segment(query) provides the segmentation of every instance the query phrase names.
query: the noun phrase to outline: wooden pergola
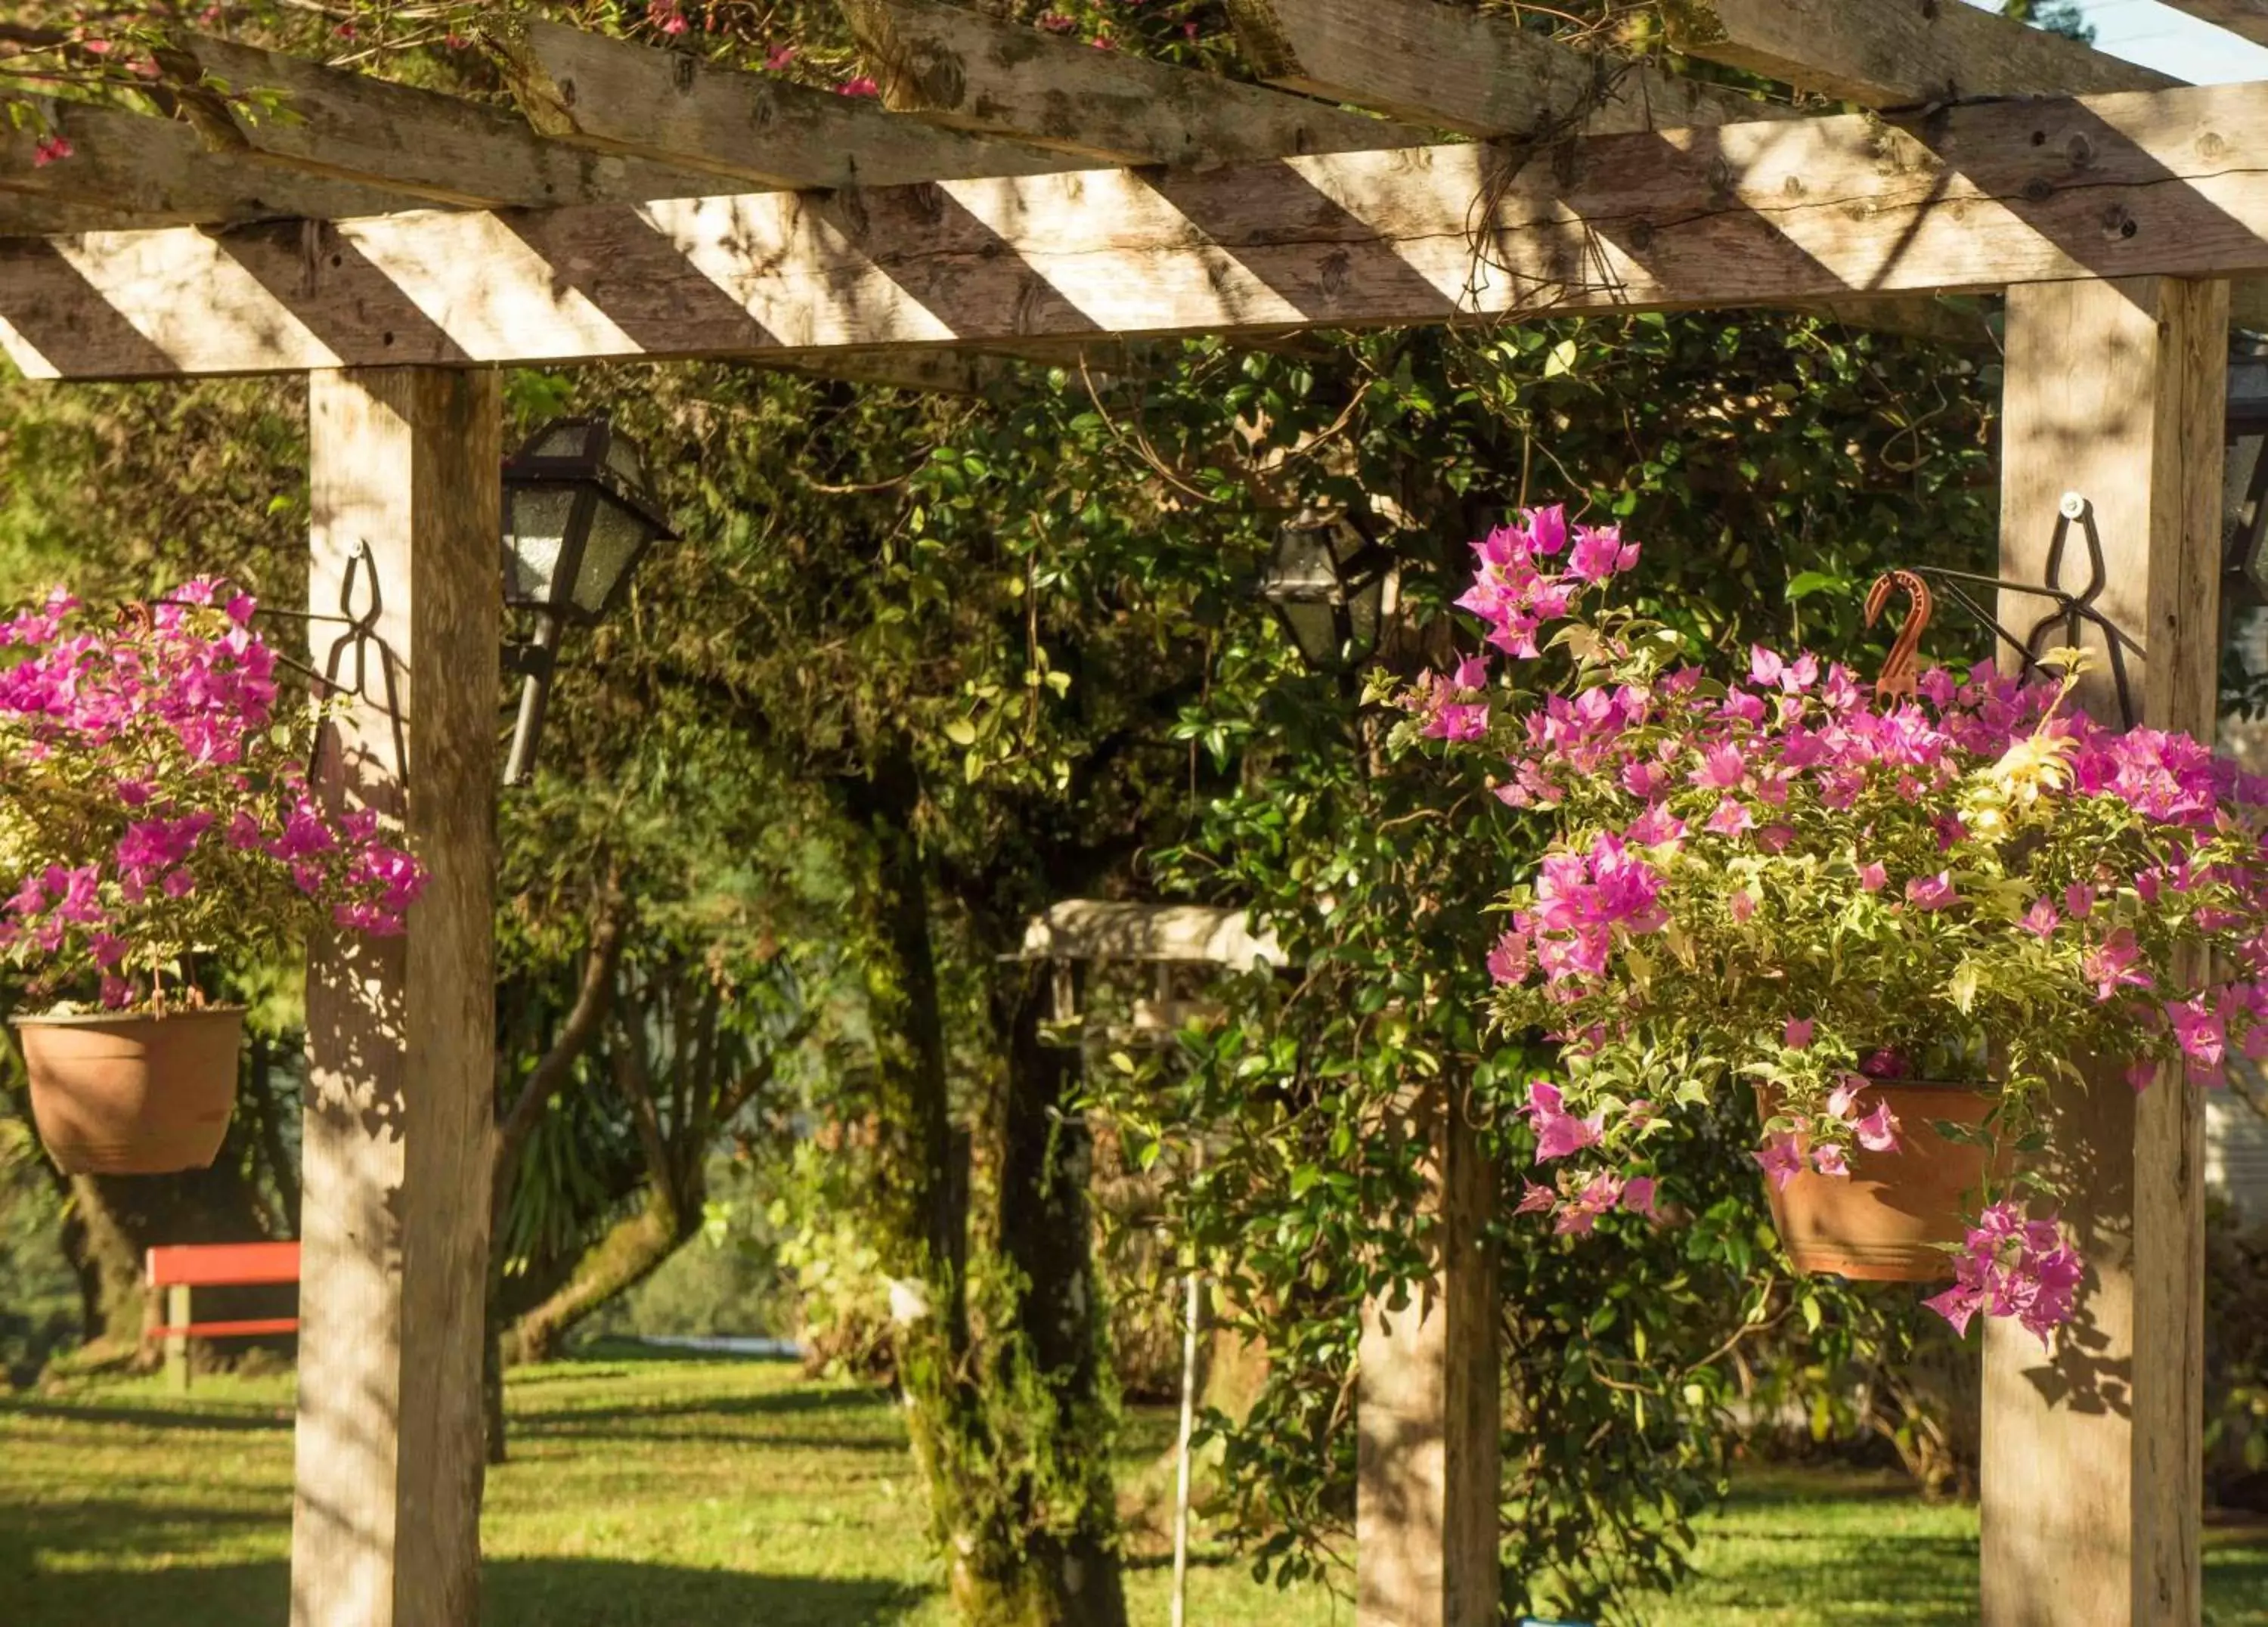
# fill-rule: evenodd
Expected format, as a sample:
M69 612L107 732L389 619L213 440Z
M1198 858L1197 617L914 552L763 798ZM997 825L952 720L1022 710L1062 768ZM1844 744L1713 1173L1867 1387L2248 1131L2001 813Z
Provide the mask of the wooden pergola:
M1754 305L1821 308L1852 320L1977 337L1937 296L2007 292L2003 577L2041 580L2066 490L2088 499L2110 566L2100 607L2142 644L2146 720L2205 734L2214 715L2223 388L2230 310L2255 312L2268 269L2268 85L2191 88L1950 0L1664 0L1680 48L1872 110L1822 117L1559 45L1502 20L1422 0L1230 0L1258 87L1148 63L921 0L843 0L883 89L880 106L542 24L497 43L510 61L518 114L197 37L165 59L181 121L70 103L51 109L77 156L40 166L27 133L0 136L0 348L32 378L84 380L302 372L311 377L313 608L374 612L401 716L365 697L332 789L399 818L434 875L404 939L313 946L292 1618L306 1625L464 1623L476 1616L482 1302L488 1247L501 365L714 356L944 388L966 384L988 353L1057 357L1142 339ZM1990 1627L2198 1621L2203 1188L2198 1099L2174 1079L2136 1098L2116 1075L2062 1104L2089 1285L2082 1321L2050 1352L1996 1326L1985 1340L1983 1614ZM1483 1169L1444 1131L1441 1291L1381 1324L1375 1462L1394 1496L1364 1497L1359 1620L1381 1627L1464 1627L1494 1620L1496 1361L1484 1252L1455 1240L1491 1202ZM2175 0L2186 11L2268 42L2268 0ZM202 83L282 91L300 117L254 122Z

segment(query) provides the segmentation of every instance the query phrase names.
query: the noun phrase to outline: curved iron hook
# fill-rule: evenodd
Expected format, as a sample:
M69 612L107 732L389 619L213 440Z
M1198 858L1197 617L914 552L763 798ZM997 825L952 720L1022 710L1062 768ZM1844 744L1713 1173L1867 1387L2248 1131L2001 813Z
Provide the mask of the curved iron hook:
M1877 701L1914 696L1918 692L1918 648L1933 614L1934 601L1927 583L1913 571L1899 569L1884 573L1871 586L1865 607L1865 625L1870 629L1877 623L1894 591L1904 590L1911 603L1909 614L1902 623L1874 688Z

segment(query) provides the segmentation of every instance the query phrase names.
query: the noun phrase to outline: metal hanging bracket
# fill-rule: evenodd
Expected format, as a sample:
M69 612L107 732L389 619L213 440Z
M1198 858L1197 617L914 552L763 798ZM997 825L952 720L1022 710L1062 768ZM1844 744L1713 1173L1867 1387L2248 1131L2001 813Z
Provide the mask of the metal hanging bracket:
M1911 572L1938 585L1946 598L1991 630L2016 654L2027 674L2046 674L2042 659L2051 646L2048 637L2059 630L2063 645L2078 646L2088 626L2100 633L2106 652L2123 728L2132 730L2138 721L2126 657L2144 658L2145 647L2095 607L2108 586L2108 571L2093 504L2084 494L2073 490L2063 495L2043 571L2044 584L2032 584L1936 566L1916 566ZM1971 589L1980 586L2051 600L2056 607L2021 635L2004 624ZM2086 585L2076 594L2060 586L2066 557L2074 526L2087 545L2088 569ZM1886 593L1887 576L1875 585L1877 593Z

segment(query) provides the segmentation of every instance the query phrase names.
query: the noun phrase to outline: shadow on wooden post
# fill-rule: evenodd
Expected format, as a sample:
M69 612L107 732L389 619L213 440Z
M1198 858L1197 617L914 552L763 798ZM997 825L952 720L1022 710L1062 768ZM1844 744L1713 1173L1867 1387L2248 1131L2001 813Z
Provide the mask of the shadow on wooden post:
M2012 1322L1994 1321L1985 1331L1982 1467L1983 1627L2189 1627L2201 1620L2203 1164L2201 1100L2175 1070L2137 1097L2115 1059L2090 1065L2088 1089L2064 1089L2050 1105L2069 1193L2062 1210L2089 1269L2077 1317L2048 1351ZM2212 740L2217 706L2220 516L2228 298L2226 284L2141 280L2029 284L2009 291L1999 575L2013 581L2040 581L2066 492L2087 500L2105 548L2109 585L2097 607L2147 649L2139 689L2141 722ZM2078 697L2095 717L2117 720L2106 668L2086 680ZM2000 619L2027 628L2048 607L2010 595Z
M501 397L494 372L402 369L318 373L312 379L313 608L336 614L352 561L367 544L381 611L369 687L346 710L321 755L320 796L379 812L428 866L430 880L399 939L325 931L309 944L309 1074L304 1125L301 1323L291 1613L294 1627L465 1627L477 1619L483 1437L480 1391L492 1137L494 808L499 666ZM328 671L335 626L312 625L313 664Z
M1373 1301L1364 1306L1358 1384L1357 1627L1493 1627L1498 1610L1499 1390L1496 1270L1483 1234L1495 1201L1495 1174L1454 1089L1436 1082L1412 1093L1403 1129L1427 1145L1428 1210L1438 1217L1439 1274L1400 1311Z

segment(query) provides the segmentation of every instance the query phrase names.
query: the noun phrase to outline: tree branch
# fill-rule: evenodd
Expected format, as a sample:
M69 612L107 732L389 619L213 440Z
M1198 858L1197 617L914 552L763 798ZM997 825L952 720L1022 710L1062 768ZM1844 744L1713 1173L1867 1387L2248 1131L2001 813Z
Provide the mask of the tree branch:
M500 1174L514 1167L524 1145L552 1100L571 1076L574 1065L603 1028L623 946L625 907L619 893L610 887L594 924L577 998L554 1043L533 1070L498 1130L495 1148L500 1189L505 1183Z

